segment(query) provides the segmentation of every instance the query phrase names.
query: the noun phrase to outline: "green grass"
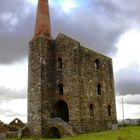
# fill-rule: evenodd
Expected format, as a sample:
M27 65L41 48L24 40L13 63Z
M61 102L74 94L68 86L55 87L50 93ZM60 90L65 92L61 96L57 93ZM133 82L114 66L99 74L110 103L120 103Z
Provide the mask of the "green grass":
M72 137L63 138L60 140L140 140L140 126L131 126L127 127L123 127L118 129L119 130L112 131L108 131L104 132L94 133L79 135ZM26 140L36 140L32 138L33 139L23 139ZM6 139L9 140L17 140L15 139ZM44 139L39 139L42 140L46 140ZM51 139L46 139L49 140L53 140ZM52 139L55 140L59 140L57 139Z

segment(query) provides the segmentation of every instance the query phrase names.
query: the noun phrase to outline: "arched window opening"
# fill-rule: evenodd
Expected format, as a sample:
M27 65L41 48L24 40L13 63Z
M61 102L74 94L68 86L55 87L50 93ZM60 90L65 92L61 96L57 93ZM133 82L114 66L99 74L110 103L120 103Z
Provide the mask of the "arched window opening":
M111 105L108 105L108 116L111 116Z
M17 125L19 121L16 119L15 122Z
M68 106L66 102L62 100L61 100L56 103L54 108L56 116L54 116L60 118L66 122L69 122L69 110Z
M93 110L93 104L90 104L90 110Z
M90 116L94 116L94 105L92 104L91 103L89 107L90 111Z
M97 94L100 95L102 94L102 88L100 84L98 84L97 87Z
M58 59L58 69L62 69L62 58L60 56Z
M59 94L62 95L63 95L63 84L59 84L58 89L59 87Z
M95 65L95 70L100 70L100 62L97 58L95 61L94 67Z

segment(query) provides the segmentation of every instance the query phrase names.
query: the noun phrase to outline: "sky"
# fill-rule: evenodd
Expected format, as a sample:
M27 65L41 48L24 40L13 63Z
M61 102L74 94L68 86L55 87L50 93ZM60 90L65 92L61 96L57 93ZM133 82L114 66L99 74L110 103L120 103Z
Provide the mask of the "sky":
M125 118L140 118L140 54L139 56L140 48L140 1L136 0L72 0L49 0L50 6L51 26L53 39L61 32L73 38L78 41L83 45L93 50L113 58L114 75L116 96L117 118L122 120L122 97L124 101L124 112ZM0 2L0 120L8 123L15 118L19 118L26 123L27 120L27 96L28 62L28 43L33 37L37 4L37 0L5 0Z

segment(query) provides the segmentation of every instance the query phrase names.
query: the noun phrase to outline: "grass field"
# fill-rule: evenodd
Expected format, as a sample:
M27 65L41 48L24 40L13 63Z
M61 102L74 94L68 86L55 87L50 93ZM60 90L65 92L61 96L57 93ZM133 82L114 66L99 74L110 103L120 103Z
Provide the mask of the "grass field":
M140 126L129 126L131 127L127 127L119 128L119 129L114 131L110 131L95 133L87 134L79 135L72 137L63 138L60 140L140 140ZM37 140L35 139L31 138L33 139L22 139L25 140ZM16 140L16 139L5 139L8 140ZM46 139L38 139L40 140L44 140ZM57 139L53 139L54 140L59 140ZM51 139L47 139L47 140L51 140ZM20 140L18 138L17 140Z

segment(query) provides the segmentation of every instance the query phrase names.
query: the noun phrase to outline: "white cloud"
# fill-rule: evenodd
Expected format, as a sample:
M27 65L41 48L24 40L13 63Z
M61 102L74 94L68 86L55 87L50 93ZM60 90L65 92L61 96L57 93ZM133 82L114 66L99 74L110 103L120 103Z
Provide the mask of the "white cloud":
M0 15L0 19L4 21L5 22L9 22L7 21L11 20L12 16L12 13L8 12L7 13L3 13Z
M1 104L0 107L0 116L1 120L7 123L11 122L13 119L18 118L25 122L27 122L27 99L20 99L16 100L10 101L7 103L6 102Z
M124 103L130 105L139 105L140 106L140 94L136 95L127 95L125 98ZM140 109L139 107L139 112L140 110ZM140 115L140 114L139 113L139 115Z
M140 30L139 28L137 29L132 29L128 31L121 35L120 39L117 44L116 47L117 45L118 51L116 57L114 59L114 65L115 71L119 70L120 68L124 68L134 66L134 65L136 62L139 66L140 68L140 53L139 55L140 49Z
M140 118L140 113L139 115L140 109L140 105L132 104L130 104L126 103L127 98L122 96L122 97L117 97L116 100L117 116L118 120L122 120L123 118L123 114L122 103L122 99L123 97L124 103L124 105L123 103L124 107L124 119L131 118Z
M18 99L26 99L27 97L27 89L25 88L20 90L12 89L9 88L8 90L8 88L0 87L0 102L7 102Z
M0 14L0 19L3 24L7 25L6 28L7 28L6 31L8 28L9 31L13 30L13 29L18 23L18 19L16 15L12 15L14 14L10 12L7 12Z
M38 1L39 0L26 0L28 3L34 6L36 6Z
M65 13L67 13L71 11L73 9L77 7L78 7L78 5L75 0L59 0L59 2L61 6Z
M15 89L19 90L20 89L26 88L27 86L27 78L28 76L27 71L28 65L26 60L26 62L21 61L20 63L22 64L16 63L12 65L0 65L0 86L3 87L1 86L8 88Z

